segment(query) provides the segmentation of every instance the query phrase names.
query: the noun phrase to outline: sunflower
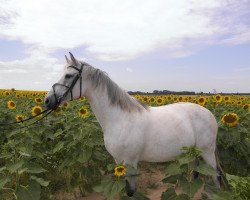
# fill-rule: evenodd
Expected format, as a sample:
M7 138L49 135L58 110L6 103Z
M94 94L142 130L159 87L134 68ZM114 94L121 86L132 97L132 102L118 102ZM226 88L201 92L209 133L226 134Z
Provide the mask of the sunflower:
M11 110L16 108L16 105L14 101L10 100L9 102L8 100L7 106L10 110L11 108Z
M250 102L249 104L245 104L242 108L247 111L250 112Z
M239 122L239 116L235 113L227 113L221 118L221 122L224 124L230 126L228 127L233 127L237 125Z
M178 99L179 102L182 102L183 101L183 97L181 96L179 96Z
M85 107L81 107L78 112L79 117L86 118L89 114L89 112L87 108Z
M221 95L217 95L215 96L214 97L216 102L219 103L222 101L222 96Z
M174 102L178 102L178 97L174 96L173 99Z
M25 118L25 116L21 115L16 115L16 122L23 122Z
M83 96L79 97L79 100L83 102L84 100L85 102L85 98L86 97Z
M188 101L188 98L186 97L184 97L183 101L186 102Z
M43 104L43 100L40 98L35 98L34 101L38 104Z
M202 106L204 106L206 102L206 98L202 96L198 98L197 103Z
M16 94L16 98L20 98L20 94Z
M126 172L126 167L122 165L115 167L114 172L115 175L119 177L124 175Z
M148 101L148 96L143 96L142 98L142 102L147 103Z
M68 103L70 102L64 102L63 105L64 108L68 108L70 104Z
M155 102L155 100L156 100L154 96L150 97L149 101L151 104Z
M242 105L242 101L240 99L238 102L237 100L237 105L241 106Z
M34 106L32 109L32 116L41 117L42 115L43 114L39 115L37 114L40 114L42 111L42 107L38 106ZM36 116L37 115L39 116Z
M4 96L7 96L11 94L7 91L4 91L3 95L4 93Z
M161 97L157 97L156 100L157 105L162 105L164 102L163 98Z
M173 97L171 96L167 96L167 100L170 101L171 101Z
M225 102L230 102L231 101L231 97L229 96L225 96L224 99Z

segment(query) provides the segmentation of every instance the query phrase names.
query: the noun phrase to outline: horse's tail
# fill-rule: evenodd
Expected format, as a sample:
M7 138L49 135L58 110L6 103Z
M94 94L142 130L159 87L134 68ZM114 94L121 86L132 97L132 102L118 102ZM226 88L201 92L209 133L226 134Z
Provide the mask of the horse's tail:
M226 175L222 168L220 163L221 163L220 159L219 158L219 152L217 146L215 150L215 155L217 166L217 168L221 177L221 184L224 186L225 190L229 191L230 189L228 182L226 178Z

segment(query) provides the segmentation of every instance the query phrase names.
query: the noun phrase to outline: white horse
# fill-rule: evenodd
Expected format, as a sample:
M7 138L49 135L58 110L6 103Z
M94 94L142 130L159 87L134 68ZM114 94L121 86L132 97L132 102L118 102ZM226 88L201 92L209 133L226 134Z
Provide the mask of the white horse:
M211 112L204 107L191 103L177 103L156 107L147 106L141 103L124 91L115 83L102 71L93 67L86 63L76 60L70 52L71 61L66 57L67 63L65 69L65 73L59 81L48 94L45 99L45 105L52 109L56 107L62 102L72 99L77 99L82 95L87 98L94 113L103 130L105 146L108 152L112 155L116 162L130 165L137 169L137 165L139 161L155 162L164 162L172 160L182 153L180 149L184 146L195 146L201 149L203 152L202 156L204 160L216 170L217 166L215 155L217 128L217 123L215 118ZM136 189L136 177L132 175L129 179L129 186L127 190L127 195L132 196ZM213 177L214 181L218 184L217 178Z

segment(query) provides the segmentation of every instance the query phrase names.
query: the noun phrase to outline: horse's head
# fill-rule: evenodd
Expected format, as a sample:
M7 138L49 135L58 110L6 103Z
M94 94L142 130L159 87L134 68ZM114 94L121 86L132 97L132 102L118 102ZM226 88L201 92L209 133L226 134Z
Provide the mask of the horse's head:
M52 88L46 96L44 101L47 108L54 109L60 105L63 102L70 100L76 99L83 95L84 95L86 89L84 88L82 83L83 79L83 70L84 64L75 59L72 53L69 53L71 59L69 60L66 55L65 57L67 62L64 73L60 80L52 86Z

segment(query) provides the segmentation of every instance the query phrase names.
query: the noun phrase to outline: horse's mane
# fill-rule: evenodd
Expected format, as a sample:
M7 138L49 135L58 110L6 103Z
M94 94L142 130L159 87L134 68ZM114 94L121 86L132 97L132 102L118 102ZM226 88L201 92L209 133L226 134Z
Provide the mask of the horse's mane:
M84 66L84 72L89 80L91 81L93 89L95 89L99 87L106 87L109 100L111 104L112 105L116 105L120 107L122 109L130 112L133 111L140 111L144 109L148 109L148 106L131 96L125 91L119 87L116 83L111 80L106 73L99 69L95 68L88 64L84 62L80 62L85 65Z

